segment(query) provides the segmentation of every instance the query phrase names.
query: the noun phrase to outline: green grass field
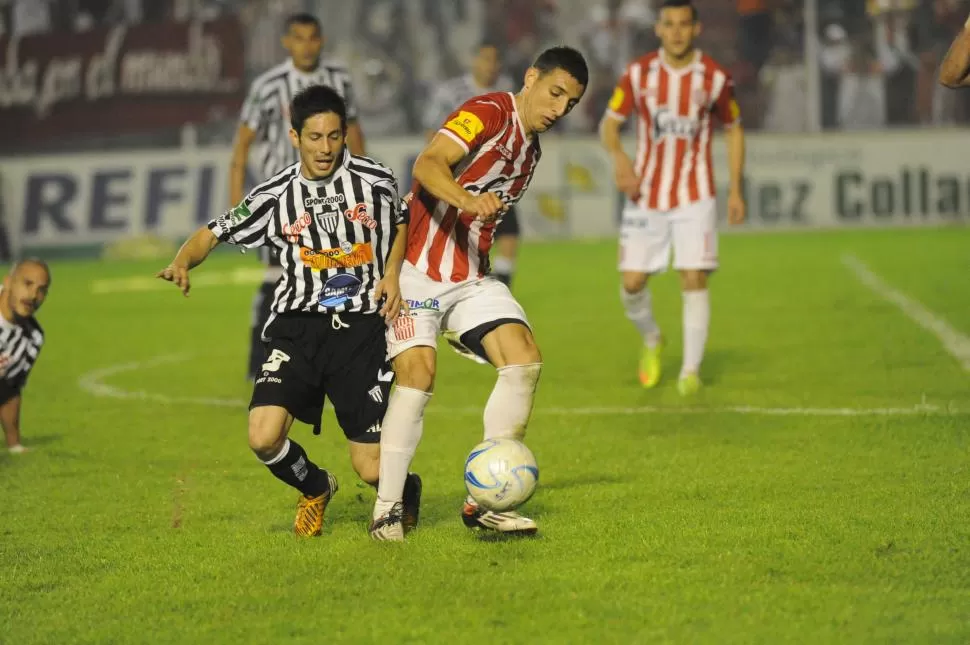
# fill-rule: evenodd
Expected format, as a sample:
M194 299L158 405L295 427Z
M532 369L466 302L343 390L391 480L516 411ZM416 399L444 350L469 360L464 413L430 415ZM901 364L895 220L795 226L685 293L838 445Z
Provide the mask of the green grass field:
M701 395L684 402L674 388L680 353L680 301L676 277L667 273L653 284L656 309L668 340L667 379L652 393L635 384L637 337L619 305L614 243L533 245L524 249L516 292L532 319L546 362L528 441L540 461L540 488L525 510L541 523L535 539L505 540L476 536L459 523L463 457L481 437L480 413L494 378L492 371L442 350L439 382L415 465L426 483L421 525L404 545L372 543L365 532L375 494L354 478L342 435L328 413L322 438L299 425L294 435L341 483L320 539L298 541L290 532L296 496L273 478L247 450L245 358L253 281L197 286L188 300L161 282L158 290L110 291L111 286L143 287L160 263L55 263L52 295L39 315L49 340L27 390L23 426L30 454L0 457L0 642L7 643L541 643L970 643L970 376L937 338L857 279L841 260L846 252L964 334L970 334L970 228L724 237L721 270L712 283L713 324ZM214 282L236 268L254 268L253 256L219 255L196 272Z

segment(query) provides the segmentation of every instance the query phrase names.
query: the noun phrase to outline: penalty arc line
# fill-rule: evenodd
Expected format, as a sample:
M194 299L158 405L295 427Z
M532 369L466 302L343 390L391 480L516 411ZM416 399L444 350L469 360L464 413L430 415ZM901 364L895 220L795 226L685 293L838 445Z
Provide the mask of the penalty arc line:
M654 414L685 414L728 413L745 415L843 417L938 415L947 416L963 414L961 410L933 405L919 404L909 407L852 408L846 407L821 408L816 407L713 406L709 407L645 406L601 406L583 407L541 406L534 411L538 414L584 416L616 416ZM248 406L249 402L243 399L193 396L173 396L141 390L128 390L105 382L109 377L187 361L191 356L181 354L156 357L150 360L127 362L90 371L82 375L77 382L79 388L93 397L150 402L165 405L195 405L244 409ZM459 415L481 415L483 407L468 406L454 407L431 405L427 411Z

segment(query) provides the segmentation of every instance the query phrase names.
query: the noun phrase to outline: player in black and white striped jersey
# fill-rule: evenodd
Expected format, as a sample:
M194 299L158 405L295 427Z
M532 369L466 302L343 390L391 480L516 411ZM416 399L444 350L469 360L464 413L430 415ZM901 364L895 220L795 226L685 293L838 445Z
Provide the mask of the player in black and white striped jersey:
M433 138L448 116L457 108L473 97L492 92L513 92L518 89L510 77L501 73L501 57L498 47L486 41L477 47L469 73L440 82L434 90L424 123L429 141ZM520 228L517 209L513 206L504 216L495 231L495 242L496 255L490 267L491 275L511 287L520 234Z
M369 158L353 155L343 146L347 128L345 104L335 89L317 85L298 92L292 103L290 140L299 151L299 160L253 189L239 204L200 229L182 246L173 262L157 276L176 283L187 296L189 289L188 271L202 262L221 241L251 249L269 246L278 249L283 273L273 295L271 316L262 332L267 352L254 385L249 418L249 446L276 477L302 492L294 529L298 535L320 535L325 506L338 488L334 477L311 462L302 447L287 437L294 418L312 425L318 433L325 396L331 399L339 423L350 443L351 462L363 481L375 486L379 477L380 431L394 375L386 359L386 325L407 307L400 295L399 277L405 249L407 225L394 175L387 167ZM416 522L421 480L412 474L408 515Z
M44 262L29 258L18 263L4 279L0 295L0 423L3 427L8 451L15 454L27 451L21 443L20 418L23 391L31 370L34 366L44 342L44 333L34 316L46 299L51 280L50 270Z
M364 137L357 119L358 110L349 72L344 65L334 60L321 59L323 37L320 22L311 14L296 14L287 19L282 42L289 55L288 59L259 76L250 87L241 114L235 141L230 172L230 201L233 206L241 201L245 192L246 169L252 144L258 141L265 143L258 158L259 180L270 177L298 161L297 152L288 139L290 125L289 105L296 93L312 84L332 87L346 101L348 126L346 144L351 154L365 155ZM253 379L263 358L260 332L269 315L270 298L282 272L274 248L261 249L260 258L267 267L263 283L254 298L248 375Z

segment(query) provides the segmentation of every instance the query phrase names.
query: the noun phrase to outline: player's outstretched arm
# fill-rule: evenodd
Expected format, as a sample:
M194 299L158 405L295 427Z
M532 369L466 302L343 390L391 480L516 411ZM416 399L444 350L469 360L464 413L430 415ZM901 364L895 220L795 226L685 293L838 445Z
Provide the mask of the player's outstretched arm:
M465 212L480 218L492 218L507 208L500 198L493 193L484 193L476 196L466 190L455 180L452 169L468 154L462 147L448 136L438 133L417 158L413 167L412 176L427 191L433 196Z
M20 453L26 450L21 444L20 421L20 413L22 396L18 394L4 403L0 408L0 423L3 427L5 436L7 449L12 453Z
M238 128L234 142L229 173L229 196L231 205L238 204L243 198L245 194L245 176L250 148L257 133L246 124L241 124Z
M639 185L633 163L622 147L620 132L623 121L612 116L608 111L602 119L600 125L600 141L609 154L614 168L614 180L619 190L632 200L638 199Z
M209 228L204 226L199 229L182 245L173 261L164 269L156 274L158 278L175 283L180 288L184 295L188 296L190 288L188 273L191 269L202 263L213 249L219 244L219 240Z
M970 18L953 41L941 64L939 72L939 82L943 85L950 88L957 88L970 85Z

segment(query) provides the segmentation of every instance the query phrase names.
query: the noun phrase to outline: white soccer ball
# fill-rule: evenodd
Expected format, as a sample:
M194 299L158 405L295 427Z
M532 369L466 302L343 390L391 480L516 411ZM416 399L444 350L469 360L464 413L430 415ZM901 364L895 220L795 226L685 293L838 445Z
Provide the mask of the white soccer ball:
M534 455L528 447L520 441L508 438L486 440L475 446L466 459L464 477L467 490L473 499L481 506L491 511L500 512L515 509L529 500L535 491L539 475L539 471Z

